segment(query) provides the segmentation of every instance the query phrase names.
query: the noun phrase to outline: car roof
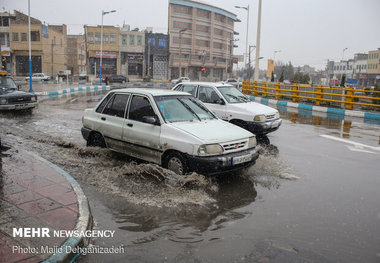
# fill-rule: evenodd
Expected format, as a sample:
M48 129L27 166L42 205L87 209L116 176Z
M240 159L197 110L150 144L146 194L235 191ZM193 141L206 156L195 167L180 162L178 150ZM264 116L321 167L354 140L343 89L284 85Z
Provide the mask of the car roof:
M179 83L182 84L187 84L185 85L192 84L199 85L214 86L218 87L221 86L232 86L226 83L218 82L185 82L183 83Z
M122 89L117 89L113 90L113 92L126 93L134 93L146 95L157 96L179 95L189 95L189 93L185 92L169 90L170 89L158 89L140 88L126 88Z

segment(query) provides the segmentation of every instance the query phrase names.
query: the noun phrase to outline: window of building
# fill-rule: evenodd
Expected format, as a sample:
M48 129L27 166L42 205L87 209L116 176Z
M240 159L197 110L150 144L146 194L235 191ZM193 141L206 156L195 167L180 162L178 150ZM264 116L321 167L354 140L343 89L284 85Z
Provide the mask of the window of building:
M224 31L220 29L216 28L214 30L215 35L223 36L224 35Z
M31 41L40 41L40 32L38 31L31 31Z
M99 33L95 33L95 41L96 43L100 43L101 41L101 34Z
M0 45L5 45L6 39L5 33L0 33Z
M129 45L135 45L135 36L133 35L129 35Z
M0 17L0 26L5 27L9 27L9 17Z
M21 33L21 41L27 41L27 33Z
M108 44L109 42L109 34L108 33L104 33L103 36L103 44Z
M12 37L13 41L19 41L19 33L12 33Z
M192 23L177 21L173 21L173 28L176 29L192 29Z
M148 43L149 45L155 47L153 46L157 46L156 45L155 41L156 43L155 38L151 37L149 38L148 39Z
M216 14L215 15L215 20L220 22L224 23L226 18L224 15Z
M111 33L110 36L110 44L112 44L116 43L116 34Z
M89 43L93 43L94 41L94 36L93 32L89 32L88 35L88 41Z
M126 45L127 43L127 35L123 34L122 37L122 45Z
M201 40L197 39L196 41L196 45L202 47L209 47L210 43L208 40Z
M141 46L142 44L142 37L143 36L139 35L137 37L137 45Z
M162 38L161 37L158 41L159 48L160 47L164 47L165 49L166 45L166 39Z
M224 47L225 45L221 43L217 42L214 42L213 45L214 48L217 49L224 49Z
M205 18L209 20L211 17L211 12L206 10L201 9L197 9L197 16L201 18Z
M210 27L208 26L200 25L196 25L196 30L199 32L210 33Z
M172 5L174 13L179 13L188 15L192 15L192 7L188 7L180 5L176 5L174 4Z

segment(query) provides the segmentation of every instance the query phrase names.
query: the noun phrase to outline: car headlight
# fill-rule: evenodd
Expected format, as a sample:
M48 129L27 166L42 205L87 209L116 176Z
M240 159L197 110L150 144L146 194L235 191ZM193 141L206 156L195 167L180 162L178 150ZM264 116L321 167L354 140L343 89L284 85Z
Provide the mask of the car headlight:
M33 96L32 98L31 96L31 101L34 102L37 100L36 97L37 96Z
M221 154L223 152L223 148L218 144L210 144L208 145L201 145L198 150L198 154L202 156L207 155L214 155Z
M254 121L261 122L267 121L266 120L266 119L265 115L257 115L254 117Z
M1 99L0 100L0 104L7 104L7 99L3 99L5 98Z
M257 144L256 136L253 136L249 138L248 147L248 148L252 148L256 146Z
M275 115L276 120L277 119L280 118L280 115L278 111L277 111Z

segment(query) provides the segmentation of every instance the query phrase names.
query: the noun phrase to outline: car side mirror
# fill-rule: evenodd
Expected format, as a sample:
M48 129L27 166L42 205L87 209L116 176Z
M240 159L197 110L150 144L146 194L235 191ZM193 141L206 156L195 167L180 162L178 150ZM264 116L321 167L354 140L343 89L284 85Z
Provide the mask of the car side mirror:
M226 104L224 100L221 98L218 102L218 104L223 105L225 105Z
M158 116L143 116L142 119L143 122L146 123L154 125L160 125L159 120L157 117Z

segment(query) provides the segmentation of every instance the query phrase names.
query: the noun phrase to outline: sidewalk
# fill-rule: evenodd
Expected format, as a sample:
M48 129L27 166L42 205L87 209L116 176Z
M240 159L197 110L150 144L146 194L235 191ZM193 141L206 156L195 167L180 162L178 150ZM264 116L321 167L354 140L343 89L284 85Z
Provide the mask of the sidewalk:
M86 245L88 240L70 238L52 235L55 230L75 230L84 231L92 227L92 220L87 200L78 184L73 178L58 167L32 153L14 150L3 149L0 153L0 262L39 262L45 260L49 262L59 262L73 258L75 254L56 253L58 247L69 245L74 246ZM49 230L49 237L32 237L30 232L25 232L31 228ZM14 233L15 229L22 229L24 236Z

